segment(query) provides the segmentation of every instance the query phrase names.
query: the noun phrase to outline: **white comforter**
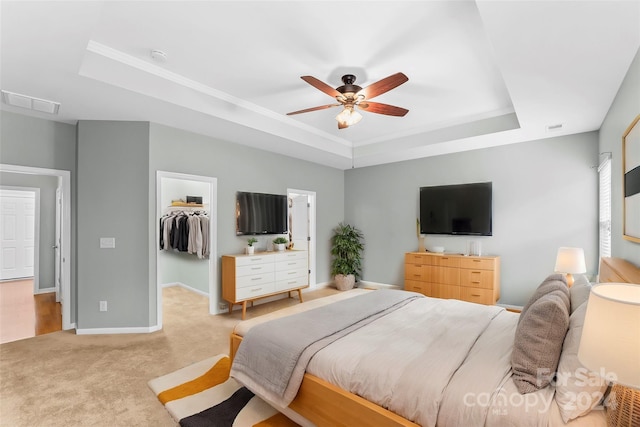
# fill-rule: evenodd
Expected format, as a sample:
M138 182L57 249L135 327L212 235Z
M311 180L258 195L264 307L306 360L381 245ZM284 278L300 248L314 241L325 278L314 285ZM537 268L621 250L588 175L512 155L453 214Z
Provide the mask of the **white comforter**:
M346 338L339 340L317 353L307 368L308 372L361 396L423 426L476 426L484 426L488 416L506 421L504 408L499 405L492 409L491 404L501 386L510 376L510 353L518 317L497 306L485 306L454 300L424 298L413 301L402 308L352 333Z

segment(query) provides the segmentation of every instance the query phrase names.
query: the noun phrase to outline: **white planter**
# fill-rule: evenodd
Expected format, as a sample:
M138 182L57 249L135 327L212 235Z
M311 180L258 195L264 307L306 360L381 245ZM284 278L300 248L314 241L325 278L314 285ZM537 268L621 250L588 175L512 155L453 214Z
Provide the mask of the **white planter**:
M353 274L345 275L339 274L334 276L334 281L338 290L344 291L345 290L349 290L353 288L355 284L355 277Z
M285 244L283 243L281 244L274 244L274 249L277 251L284 251L285 249Z
M247 246L245 249L245 253L248 254L254 254L255 248L256 247L251 246Z

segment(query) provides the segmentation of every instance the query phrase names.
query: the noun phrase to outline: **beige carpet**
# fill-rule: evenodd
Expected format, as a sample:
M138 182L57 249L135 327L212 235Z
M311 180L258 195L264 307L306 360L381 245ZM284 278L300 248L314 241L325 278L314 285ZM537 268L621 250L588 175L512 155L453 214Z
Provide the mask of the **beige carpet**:
M207 314L208 302L206 298L178 287L164 289L164 330L149 334L113 335L76 335L72 332L63 331L0 345L0 426L26 427L87 426L176 426L175 422L147 386L149 380L221 353L228 353L229 334L240 318L240 313L211 316ZM285 299L258 305L247 310L247 319L298 303L296 299ZM327 288L304 293L303 297L308 300L339 292L334 289Z

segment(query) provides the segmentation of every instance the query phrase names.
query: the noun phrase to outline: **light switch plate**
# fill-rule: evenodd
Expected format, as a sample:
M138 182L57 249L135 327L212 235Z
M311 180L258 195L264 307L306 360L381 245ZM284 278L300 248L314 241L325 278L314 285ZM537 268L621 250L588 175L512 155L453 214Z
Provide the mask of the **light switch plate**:
M111 237L104 237L100 238L100 248L115 248L115 238Z

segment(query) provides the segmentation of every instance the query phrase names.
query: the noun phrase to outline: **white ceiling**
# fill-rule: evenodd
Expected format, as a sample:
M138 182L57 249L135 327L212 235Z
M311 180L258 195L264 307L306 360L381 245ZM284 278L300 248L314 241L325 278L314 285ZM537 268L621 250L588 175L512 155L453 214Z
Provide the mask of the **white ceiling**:
M343 169L390 162L595 130L600 126L640 44L640 1L135 1L1 1L1 89L61 103L58 115L38 113L3 104L1 109L69 123L79 120L130 120L155 122ZM336 88L343 74L353 73L362 88L396 72L406 73L410 81L374 99L411 110L402 118L364 112L362 121L347 129L337 130L338 107L289 117L286 112L332 103L333 99L299 79L310 74ZM165 63L153 61L150 49L160 49L168 55ZM561 130L547 131L547 125L563 124Z

